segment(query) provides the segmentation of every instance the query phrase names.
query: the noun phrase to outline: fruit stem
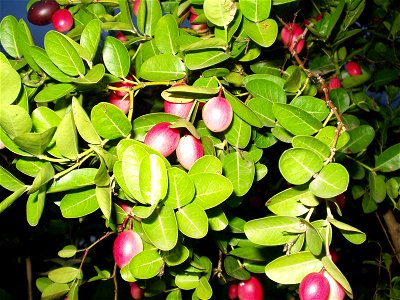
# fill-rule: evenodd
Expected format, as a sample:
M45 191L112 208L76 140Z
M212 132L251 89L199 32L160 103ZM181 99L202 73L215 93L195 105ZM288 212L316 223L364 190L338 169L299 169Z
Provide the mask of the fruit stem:
M80 250L78 250L78 252L80 251L84 251L84 252L79 268L80 271L82 271L83 264L89 252L94 246L100 242L105 239L112 234L114 234L114 232L113 231L109 231L97 240L91 244L91 245L84 249Z

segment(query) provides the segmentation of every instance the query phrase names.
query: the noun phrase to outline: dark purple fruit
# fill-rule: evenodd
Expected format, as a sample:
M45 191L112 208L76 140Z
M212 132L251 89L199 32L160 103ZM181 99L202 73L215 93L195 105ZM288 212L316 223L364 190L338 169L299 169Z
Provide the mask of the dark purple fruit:
M28 11L27 17L30 22L35 25L46 25L51 23L52 16L56 11L60 9L60 7L58 3L54 0L42 0L32 4Z

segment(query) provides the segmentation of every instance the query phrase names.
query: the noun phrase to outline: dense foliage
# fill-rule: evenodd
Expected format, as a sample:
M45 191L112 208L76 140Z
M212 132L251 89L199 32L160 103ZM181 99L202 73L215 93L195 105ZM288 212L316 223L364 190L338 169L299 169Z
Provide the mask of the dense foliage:
M222 299L251 293L245 282L256 282L258 299L295 299L299 297L299 285L308 274L322 273L328 279L331 289L355 299L400 299L400 273L396 272L400 259L399 225L396 219L400 205L400 59L400 8L396 0L323 0L305 1L283 0L137 0L133 2L125 0L31 0L26 7L31 25L12 16L3 17L0 26L1 55L0 122L1 159L0 176L1 247L11 258L2 272L27 279L28 289L13 289L10 281L4 281L0 295L48 299L120 299L150 297L161 299ZM44 36L43 47L34 44L30 30L52 20L54 28ZM44 15L35 15L34 4ZM365 271L380 275L366 277Z

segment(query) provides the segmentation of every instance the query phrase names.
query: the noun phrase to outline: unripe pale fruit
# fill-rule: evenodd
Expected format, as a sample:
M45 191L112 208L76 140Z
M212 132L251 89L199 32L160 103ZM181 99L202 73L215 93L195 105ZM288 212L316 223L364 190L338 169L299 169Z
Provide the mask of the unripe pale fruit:
M329 90L331 90L336 89L341 87L341 82L339 78L335 77L331 78L331 79L329 83Z
M263 298L263 289L261 284L258 279L254 276L251 276L248 280L242 281L239 282L238 287L238 298L241 300L262 300Z
M129 98L123 99L125 98L115 95L117 94L111 93L109 95L109 103L115 105L125 114L126 114L129 112L130 106L130 102Z
M180 137L180 133L178 129L174 128L168 128L172 124L168 122L162 122L153 126L145 136L144 143L154 149L161 153L165 157L166 157L173 153L177 147L179 143Z
M287 23L285 27L282 28L281 33L281 38L284 45L288 47L289 51L293 51L295 42L296 42L297 38L303 34L303 30L298 24L294 23ZM304 39L300 39L296 45L295 50L296 53L300 53L304 47L305 41Z
M321 273L314 272L305 276L302 280L299 287L299 292L300 300L327 300L329 296L330 291L330 287L329 282Z
M190 102L184 103L177 103L164 100L164 112L171 114L173 114L181 117L185 119L188 117L193 105L194 105L194 100Z
M143 298L144 294L144 290L141 288L139 286L136 282L130 282L130 291L132 298L133 299L138 300Z
M52 16L52 22L53 26L57 31L62 32L66 32L68 31L72 28L73 24L73 19L72 15L69 10L65 9L58 9Z
M349 61L346 65L346 69L349 75L354 76L362 75L361 74L361 68L359 64L357 62L353 61Z
M329 295L328 300L343 300L345 297L345 292L343 288L328 272L324 271L323 274L324 277L328 280L330 287L330 291Z
M229 102L224 98L220 96L218 96L210 99L204 106L202 110L202 117L205 124L208 129L214 132L221 132L228 128L232 121L233 115L233 111L231 106Z
M178 145L176 149L176 153L177 159L182 166L187 170L189 170L195 162L198 159L204 155L203 147L200 139L198 139L191 135L184 135L180 140Z
M50 24L52 19L52 15L58 10L61 8L60 7L58 3L54 0L44 0L33 3L28 10L27 17L30 22L35 25L45 25Z
M114 259L119 268L122 268L127 265L134 256L142 251L143 251L143 243L138 233L131 230L127 230L120 233L115 240L113 246L113 253Z
M238 296L238 285L234 283L230 285L228 291L228 298L232 300L237 298Z

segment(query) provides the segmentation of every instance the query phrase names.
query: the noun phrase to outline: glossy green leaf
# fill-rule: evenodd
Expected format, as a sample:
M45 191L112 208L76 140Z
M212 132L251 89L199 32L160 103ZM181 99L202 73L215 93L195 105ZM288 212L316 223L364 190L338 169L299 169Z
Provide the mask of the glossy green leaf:
M17 43L18 33L18 22L16 18L12 15L8 15L3 18L0 24L0 38L1 44L4 49L7 53L9 55L14 58L22 58L22 52ZM6 77L2 77L2 79L4 78Z
M49 102L57 100L63 97L68 95L76 89L76 88L73 84L67 83L58 83L60 84L55 84L49 85L44 88L35 96L34 100L39 103Z
M80 278L82 277L81 270L78 268L70 267L66 266L68 267L63 267L52 270L48 273L48 277L54 282L59 283L68 283L74 280L75 279Z
M267 201L266 205L270 211L277 215L295 216L299 216L304 214L310 211L308 207L304 206L303 202L308 201L303 199L311 198L311 201L316 200L315 196L307 189L299 187L294 187L285 190L276 194Z
M211 286L206 276L202 276L199 281L199 283L195 290L195 295L201 299L209 299L212 297L213 291Z
M325 198L329 198L334 197L346 191L349 183L349 174L344 166L340 164L336 163L330 163L322 168L322 169L316 177L310 184L310 190L318 197Z
M336 133L336 127L332 126L327 126L325 127L320 129L319 131L315 137L320 140L326 144L330 147L332 147L335 139ZM340 135L335 148L340 149L348 143L350 137L348 133L343 131Z
M178 235L178 227L176 217L173 209L166 206L163 206L156 208L150 217L142 220L143 229L146 235L155 246L160 249L166 251L173 249L177 243Z
M24 187L24 183L21 181L6 169L4 168L0 165L0 186L10 191L14 192Z
M65 37L62 33L52 30L47 32L44 38L44 44L46 52L51 60L60 70L68 75L72 76L83 75L85 72L85 67L83 63L82 59L76 50L71 44Z
M27 221L30 226L35 226L38 224L43 212L45 204L46 192L46 188L43 184L37 191L33 193L28 196L28 200L26 206L26 213Z
M139 10L137 18L138 29L143 33L149 36L153 36L155 33L155 29L157 24L159 20L162 16L162 11L160 3L156 1L143 1L139 6Z
M73 81L78 84L82 84L89 85L98 83L103 77L105 73L105 68L103 64L98 64L94 66L93 66L85 75L84 77L80 77L75 80Z
M196 161L193 165L189 171L189 174L192 175L202 173L217 173L221 174L222 172L222 164L220 160L215 156L211 155L206 155L196 160Z
M178 51L178 40L179 34L178 25L174 16L170 14L167 14L160 18L156 25L154 34L155 38L155 42L159 50L163 53L176 54Z
M296 284L300 283L303 278L310 273L315 272L319 272L323 266L321 261L315 257L312 253L307 251L303 251L285 256L282 256L274 260L267 264L265 271L266 275L272 280L279 283L284 284Z
M370 172L369 175L368 179L371 197L375 200L375 202L379 203L383 202L386 197L386 189L385 176L383 175L378 175L374 173Z
M291 105L279 103L274 103L272 109L273 107L273 112L277 119L280 124L287 130L291 133L295 135L311 135L315 133L322 127L322 123L317 119L307 112L301 109Z
M369 125L361 125L357 127L348 131L350 138L344 150L349 153L357 153L362 151L366 149L370 144L373 140L375 136L375 132L374 128Z
M262 127L262 123L254 111L233 95L225 89L224 94L224 95L228 101L230 103L235 114L248 124L257 127Z
M7 135L12 139L16 137L30 132L32 127L32 121L30 116L26 110L19 106L15 105L2 105L0 115L0 125Z
M1 213L10 206L18 199L22 196L22 195L27 189L27 187L23 186L22 187L15 191L13 191L13 193L6 198L0 202L0 213Z
M296 148L301 148L308 149L313 151L321 157L321 159L325 160L326 159L330 156L331 152L330 147L318 139L314 137L310 136L306 136L298 135L294 137L293 136L292 143L293 147Z
M242 149L246 147L250 141L251 135L251 126L247 123L243 121L240 117L235 114L234 115L231 124L227 130L225 132L225 137L229 144L233 145L235 148Z
M32 184L29 190L28 194L32 193L40 189L40 188L51 180L52 180L55 174L55 171L51 163L47 162L45 162L39 171Z
M268 259L268 255L266 249L268 248L252 247L237 247L230 251L229 254L230 255L245 259L247 260L264 262Z
M226 60L230 57L226 52L218 50L202 50L204 51L199 51L195 53L187 53L185 56L185 63L186 67L190 70L198 70L217 65L222 62Z
M224 268L228 275L239 280L248 280L250 277L250 273L246 270L243 267L238 260L232 256L226 256L224 260Z
M291 105L300 108L305 111L307 112L317 119L317 120L322 121L327 117L329 113L329 109L328 109L326 104L325 101L321 100L321 99L310 96L301 96L297 98L296 98L290 102Z
M337 88L330 91L329 94L330 98L340 114L342 114L349 108L350 104L350 97L345 89L341 88Z
M61 283L52 283L46 287L43 291L41 295L41 298L44 299L56 299L61 297L65 295L70 289L71 288L67 285L69 284Z
M1 79L0 84L0 105L8 105L13 103L17 98L21 88L21 80L19 75L17 71L15 71L9 63L2 60L0 60L0 75Z
M93 144L100 144L101 140L89 118L86 112L82 106L79 102L74 96L72 99L72 110L74 119L76 126L77 129L81 137L87 142Z
M179 231L185 235L192 238L198 239L202 238L207 234L208 230L208 218L204 210L198 205L194 203L191 203L180 209L176 212L176 217L178 225Z
M107 36L104 42L103 52L102 53L104 64L107 70L113 75L122 78L127 76L130 70L130 57L127 49L121 41L116 38L111 36Z
M165 205L175 209L176 208L180 208L188 204L192 201L195 194L195 190L194 185L191 179L187 173L180 168L172 167L167 170L168 176L168 187L167 194L164 201Z
M33 177L37 176L38 173L43 166L45 162L36 160L36 159L28 157L22 157L17 160L15 165L18 170L26 175Z
M101 102L103 103L99 103L92 108L90 117L94 127L98 134L103 138L112 140L113 139L125 137L131 132L131 124L128 119L122 111L117 107L109 103Z
M201 39L198 41L194 43L188 44L180 47L181 52L182 51L194 51L210 49L218 49L225 50L228 46L225 40L221 38L216 37L212 37L208 39ZM224 68L213 68L215 69L211 69L204 71L202 75L205 77L210 77L214 76L219 77L225 76L229 74L229 70Z
M82 32L80 39L80 45L85 49L86 49L89 55L91 61L94 57L98 48L98 45L100 41L101 28L101 24L100 20L96 19L92 19L94 20L89 21L86 25Z
M99 187L101 186L96 186L96 197L99 207L101 210L104 216L107 220L109 220L111 216L112 193L111 187L109 186Z
M306 245L306 249L310 251L313 255L317 256L321 254L323 243L323 239L326 237L322 237L319 231L314 227L312 223L310 223L304 219L301 220L306 227L305 239Z
M224 175L230 180L233 186L233 190L236 196L242 196L248 192L251 187L254 180L255 172L255 167L253 161L249 160L244 157L238 152L233 152L228 154L224 157L223 164Z
M243 18L243 23L244 29L246 33L254 42L263 47L270 47L275 41L277 37L278 33L278 26L277 22L273 19L266 19L262 21L258 22L253 22L247 19L248 18Z
M28 133L22 134L14 138L14 142L22 149L32 154L37 155L41 155L45 150L51 141L56 130L56 127L52 127L45 131L40 133Z
M270 100L263 98L252 98L248 103L248 105L253 111L257 116L261 122L263 126L272 127L275 125L275 117L272 110L272 103Z
M353 294L352 289L349 283L346 278L338 268L332 261L331 259L325 256L326 257L322 257L321 261L322 261L324 267L329 274L341 285L349 296L353 299Z
M43 132L53 127L57 127L60 123L61 122L61 118L57 115L57 113L47 107L43 106L41 106L32 111L31 118L32 118L33 130L36 132Z
M218 205L223 202L232 194L233 190L233 185L229 179L219 174L213 173L197 173L190 176L195 186L196 190L194 201L197 204L205 210L209 209Z
M95 189L88 189L86 190L73 191L67 194L62 198L60 206L61 212L64 218L77 218L85 216L90 214L96 211L99 207L96 197L96 193Z
M400 143L398 143L388 148L377 157L375 169L380 171L383 172L392 172L399 169L400 167Z
M159 54L151 57L144 62L140 70L139 75L143 79L151 81L174 80L179 80L186 76L185 66L181 60L178 57L171 54Z
M72 111L69 111L64 117L61 121L59 125L55 134L57 148L63 156L73 160L77 158L79 153L78 150L78 139L76 127L73 118Z
M298 185L303 184L310 180L314 175L322 169L323 165L323 161L318 154L308 149L298 148L292 148L284 151L279 160L279 169L283 177L290 183Z
M174 266L178 265L182 263L188 259L190 253L188 248L181 244L177 244L172 250L167 251L163 253L163 256L165 261L168 266Z
M245 87L254 97L259 98L263 98L268 100L273 103L286 103L287 99L285 92L281 86L275 82L268 79L261 78L257 78L249 81L245 83Z
M345 238L354 244L359 244L363 243L366 239L366 234L361 231L358 229L352 226L337 220L330 217L328 217L328 221L334 226L339 229Z
M241 11L246 18L253 22L258 22L264 20L269 17L271 8L271 2L273 1L267 0L239 0L239 4Z
M168 178L166 166L160 156L154 154L150 154L143 157L140 163L139 170L139 183L140 191L142 195L144 202L151 205L155 205L166 196L168 187Z
M207 19L215 25L220 26L226 27L233 19L235 15L237 8L237 3L229 1L219 0L205 0L203 5L204 13Z
M199 277L197 274L193 274L189 273L187 274L177 274L175 277L175 283L180 289L187 290L195 289L199 284Z
M76 246L74 245L68 245L64 247L63 248L63 249L58 252L58 256L64 258L68 258L72 257L76 254L77 250Z
M133 276L138 279L148 279L157 276L161 271L161 269L164 263L162 258L156 249L151 249L147 250L144 250L133 257L129 264L129 268Z
M306 231L302 224L300 220L294 217L286 216L272 216L256 219L251 220L246 223L244 227L244 231L248 239L252 242L259 245L267 246L282 245L292 241L295 236L295 233L300 233Z

